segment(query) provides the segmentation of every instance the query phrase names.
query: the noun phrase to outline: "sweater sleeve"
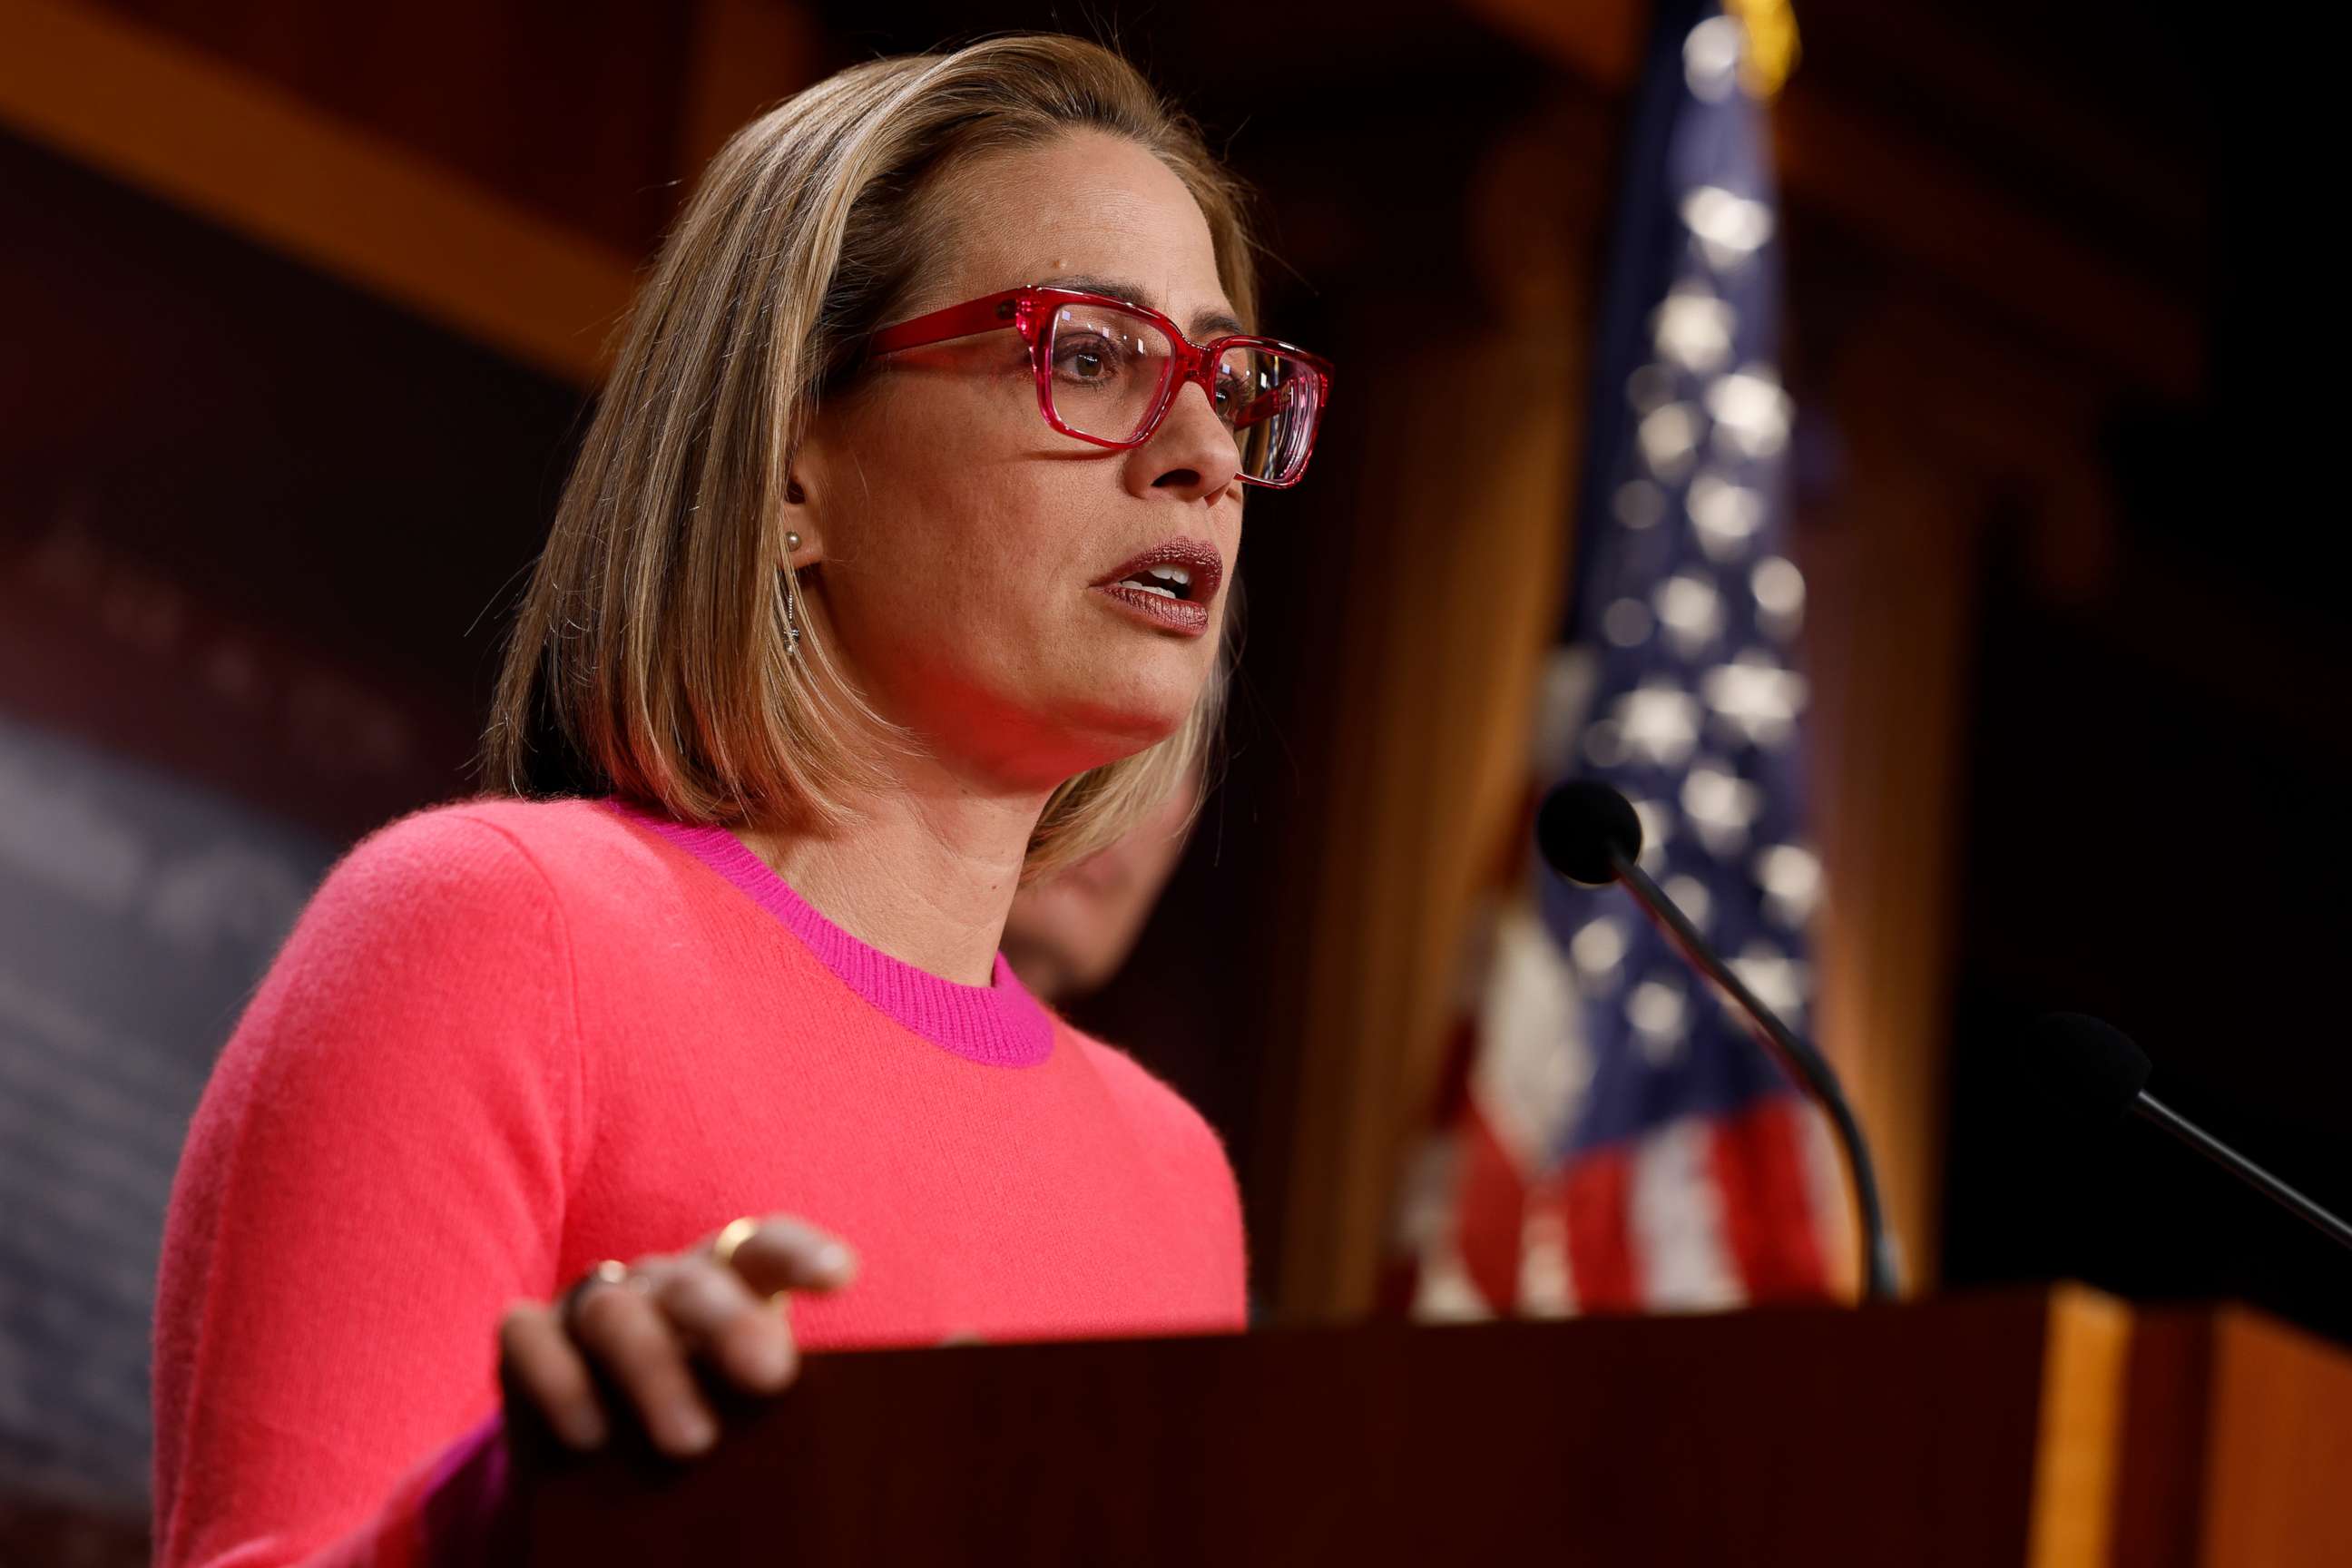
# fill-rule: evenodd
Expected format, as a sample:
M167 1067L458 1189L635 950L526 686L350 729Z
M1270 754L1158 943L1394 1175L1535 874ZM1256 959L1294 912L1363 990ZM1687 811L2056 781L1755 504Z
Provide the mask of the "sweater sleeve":
M194 1119L171 1198L158 1282L154 1373L156 1568L262 1568L404 1561L425 1552L436 1488L478 1486L497 1405L495 1324L509 1301L551 1295L585 1106L568 931L541 868L505 828L453 806L418 813L376 832L338 862L309 903L220 1056Z

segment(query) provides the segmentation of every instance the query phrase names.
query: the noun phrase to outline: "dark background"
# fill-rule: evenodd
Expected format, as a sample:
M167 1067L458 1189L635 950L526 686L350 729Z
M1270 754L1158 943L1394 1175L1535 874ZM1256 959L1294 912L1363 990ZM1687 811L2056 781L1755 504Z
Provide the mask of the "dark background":
M2310 11L2236 17L2122 5L1816 0L1801 7L1807 52L1783 102L1791 386L1801 410L1800 555L1849 656L1877 604L1942 605L1958 626L1948 689L1889 666L1846 714L1892 759L1950 730L1949 798L1919 802L1942 979L1922 1039L1864 1042L1943 1060L1928 1167L1944 1177L1929 1270L1947 1288L2066 1276L2139 1297L2239 1297L2352 1340L2352 1262L2153 1131L2127 1126L2057 1141L2025 1108L2008 1044L2036 1013L2063 1006L2112 1018L2158 1058L2157 1091L2339 1212L2352 1210L2351 1069L2339 1005L2347 742L2341 244L2329 76L2340 39ZM250 813L292 847L344 844L403 810L461 794L509 605L545 530L586 402L580 389L1 130L0 297L12 302L0 363L0 718L161 782L149 826ZM1245 1186L1258 1295L1276 1308L1298 1296L1288 1196L1297 1129L1336 1112L1299 1059L1334 862L1397 858L1411 847L1349 837L1334 814L1366 780L1351 682L1369 638L1417 646L1413 576L1478 520L1396 506L1402 457L1381 442L1412 421L1444 344L1521 320L1476 172L1549 147L1521 206L1559 203L1531 234L1590 274L1601 253L1625 84L1506 5L1357 8L1321 1L1286 6L992 5L989 29L1058 26L1115 38L1201 121L1264 195L1266 321L1344 367L1310 486L1251 502L1246 647L1224 779L1128 972L1076 1016L1173 1081L1223 1132ZM635 259L651 253L694 159L674 86L692 53L682 6L429 4L398 16L257 1L122 0L100 7L313 100ZM971 37L968 7L804 5L806 80L856 59ZM224 1037L234 985L172 1046L197 1071ZM84 997L112 984L98 959L58 984Z

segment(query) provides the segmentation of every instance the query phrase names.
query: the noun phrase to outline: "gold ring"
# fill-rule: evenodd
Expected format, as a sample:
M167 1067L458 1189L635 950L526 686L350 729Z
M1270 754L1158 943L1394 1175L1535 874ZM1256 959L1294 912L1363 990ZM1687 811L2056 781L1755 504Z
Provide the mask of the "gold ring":
M718 1233L711 1249L717 1260L722 1267L731 1268L734 1255L740 1245L760 1228L760 1222L752 1216L742 1216L730 1222Z
M557 1304L557 1317L568 1334L573 1332L580 1301L586 1292L599 1285L632 1285L635 1280L629 1267L617 1259L607 1258L596 1264L563 1292Z

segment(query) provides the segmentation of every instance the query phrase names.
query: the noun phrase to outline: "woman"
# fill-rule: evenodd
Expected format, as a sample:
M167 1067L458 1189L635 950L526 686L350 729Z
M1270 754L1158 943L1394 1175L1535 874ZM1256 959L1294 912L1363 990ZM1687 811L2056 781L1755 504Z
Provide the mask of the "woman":
M1164 1085L1034 1002L996 952L1014 888L1114 842L1189 773L1218 721L1225 598L1249 486L1297 481L1329 384L1321 361L1244 333L1254 292L1236 192L1198 140L1117 56L1066 37L1019 37L856 68L803 92L740 132L714 162L645 286L520 619L485 746L494 795L415 814L369 837L330 873L238 1025L195 1119L175 1190L160 1281L156 1361L158 1563L384 1561L446 1548L498 1479L499 1392L582 1448L631 1424L681 1458L720 1440L696 1371L765 1393L789 1382L797 1348L1242 1328L1244 1257L1234 1176L1213 1132Z

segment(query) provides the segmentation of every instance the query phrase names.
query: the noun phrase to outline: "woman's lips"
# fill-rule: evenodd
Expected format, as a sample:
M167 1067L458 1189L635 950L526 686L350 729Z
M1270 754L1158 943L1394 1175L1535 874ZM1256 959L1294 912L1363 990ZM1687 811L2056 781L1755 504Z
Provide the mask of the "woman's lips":
M1213 542L1180 535L1170 538L1134 557L1095 581L1094 586L1109 585L1146 573L1156 567L1181 567L1190 580L1181 598L1203 605L1213 601L1224 571L1222 554Z
M1141 617L1160 628L1188 637L1202 636L1210 624L1207 605L1174 598L1117 582L1097 585L1092 591L1102 594L1126 612Z
M1213 600L1224 573L1222 554L1213 542L1177 535L1137 555L1091 585L1127 611L1143 617L1156 627L1189 637L1202 636L1209 625L1208 606ZM1154 577L1157 590L1130 582L1129 578ZM1154 568L1170 569L1162 578Z

